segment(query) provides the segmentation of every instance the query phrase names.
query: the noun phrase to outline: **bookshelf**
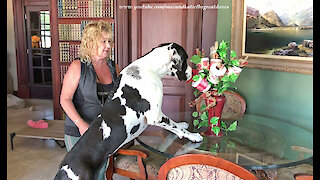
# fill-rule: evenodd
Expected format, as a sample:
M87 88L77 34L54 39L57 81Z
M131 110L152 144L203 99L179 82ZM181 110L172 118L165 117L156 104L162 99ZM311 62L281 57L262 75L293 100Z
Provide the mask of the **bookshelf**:
M52 53L53 95L54 119L64 119L64 114L59 102L60 94L64 76L67 71L69 66L78 55L81 41L82 33L85 27L89 22L102 20L111 24L113 33L112 35L113 41L117 44L116 38L115 21L116 9L115 0L51 0L51 15ZM111 48L110 60L116 60L116 46Z

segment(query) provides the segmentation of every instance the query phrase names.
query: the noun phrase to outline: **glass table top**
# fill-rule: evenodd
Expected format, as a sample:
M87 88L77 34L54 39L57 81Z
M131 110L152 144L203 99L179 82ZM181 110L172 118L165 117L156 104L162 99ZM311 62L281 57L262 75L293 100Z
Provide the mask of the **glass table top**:
M185 138L180 139L174 134L165 130L163 131L164 137L162 141L157 143L144 140L140 140L143 138L137 138L138 142L150 150L171 158L178 155L189 153L198 153L211 154L225 159L235 163L248 169L256 170L263 169L270 169L293 166L300 164L313 162L313 133L305 129L286 122L270 118L255 115L245 114L242 118L238 119L238 125L236 130L231 132L225 133L222 137L204 136L202 133L204 140L199 143L194 143ZM191 112L186 112L167 116L171 117L174 116L181 120L192 124L192 119ZM204 132L206 127L200 128L199 130L194 128L190 125L188 130L194 132ZM235 121L225 121L228 126L230 124Z

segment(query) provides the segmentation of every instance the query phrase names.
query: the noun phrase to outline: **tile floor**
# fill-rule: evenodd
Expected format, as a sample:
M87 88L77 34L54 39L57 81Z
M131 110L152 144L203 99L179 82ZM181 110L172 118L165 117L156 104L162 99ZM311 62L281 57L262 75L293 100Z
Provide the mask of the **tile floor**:
M11 150L10 138L10 134L22 128L27 126L27 120L31 119L34 120L39 120L44 118L49 119L53 119L53 107L52 100L32 99L33 100L27 99L25 101L26 107L18 109L8 109L7 112L7 180L52 180L57 172L60 163L67 152L66 148L61 148L52 140L45 140L28 138L16 137L13 139L14 145L14 150ZM115 180L127 180L128 178L116 175L114 177ZM34 106L34 111L29 110L29 106Z

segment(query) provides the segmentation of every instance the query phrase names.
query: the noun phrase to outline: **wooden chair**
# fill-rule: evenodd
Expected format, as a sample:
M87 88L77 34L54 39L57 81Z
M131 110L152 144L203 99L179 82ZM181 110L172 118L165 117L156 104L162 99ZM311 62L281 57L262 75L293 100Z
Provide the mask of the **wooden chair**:
M203 154L186 154L172 158L162 165L159 171L158 176L158 180L162 180L173 179L175 180L180 179L180 180L185 179L187 180L192 179L238 179L253 180L257 180L257 178L247 170L231 162L211 155Z
M158 175L159 170L162 164L164 164L167 158L156 153L149 151L140 145L135 145L125 149L119 149L114 155L110 157L109 165L106 171L106 176L107 180L111 180L114 173L118 174L125 177L130 177L128 178L133 179L146 180L144 179L152 180L156 180Z
M138 179L145 180L146 178L146 172L145 167L143 163L142 158L146 159L148 155L145 153L141 151L124 149L119 149L117 153L119 155L125 155L132 156L136 156L137 160L138 172L133 172L127 169L122 169L115 167L114 166L114 155L110 156L109 166L108 167L106 172L106 176L107 180L111 180L114 173L134 179Z
M246 108L246 103L245 101L238 93L229 91L225 91L224 94L226 98L226 101L222 112L221 119L224 120L234 120L242 117L245 112Z
M311 175L303 173L299 173L294 175L295 180L313 180L313 175Z

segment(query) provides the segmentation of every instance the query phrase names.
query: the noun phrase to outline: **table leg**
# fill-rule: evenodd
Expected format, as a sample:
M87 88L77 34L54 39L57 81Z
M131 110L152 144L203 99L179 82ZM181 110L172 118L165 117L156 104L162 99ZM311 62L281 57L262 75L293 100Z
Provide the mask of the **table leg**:
M15 149L14 148L13 143L13 138L14 138L16 134L15 133L11 133L10 136L11 146L11 150Z

